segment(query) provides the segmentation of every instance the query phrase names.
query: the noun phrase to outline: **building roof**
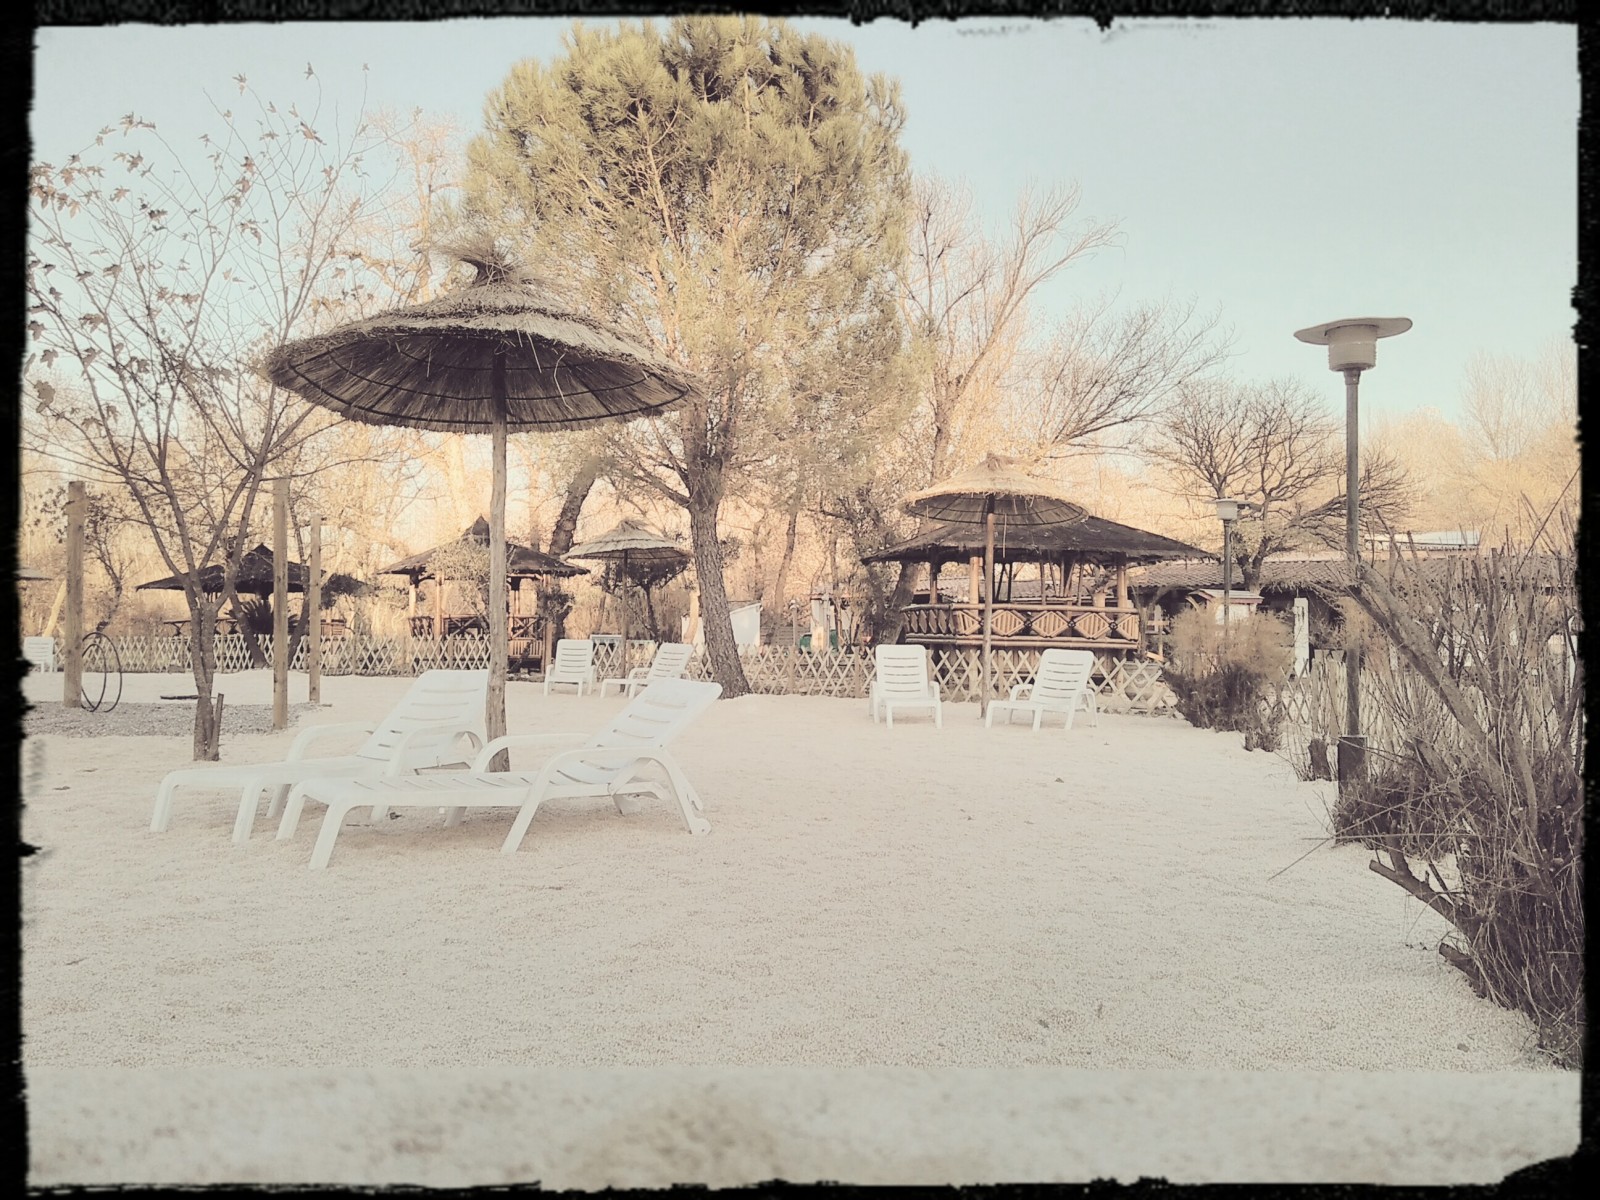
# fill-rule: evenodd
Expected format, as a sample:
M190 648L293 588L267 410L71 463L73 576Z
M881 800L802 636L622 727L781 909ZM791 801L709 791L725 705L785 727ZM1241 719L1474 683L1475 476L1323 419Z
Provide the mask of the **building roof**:
M1256 588L1262 595L1291 594L1306 591L1338 592L1348 589L1351 579L1350 568L1344 558L1268 558L1263 564ZM1214 561L1174 561L1129 568L1129 590L1148 591L1221 589L1222 583L1221 563ZM1571 563L1564 566L1554 557L1541 555L1513 560L1500 558L1472 559L1486 570L1499 561L1522 577L1554 584L1562 571L1571 572ZM1441 578L1447 570L1462 570L1464 565L1457 557L1407 559L1398 570L1428 578ZM1382 572L1387 570L1387 559L1368 564ZM1241 580L1233 580L1242 589Z

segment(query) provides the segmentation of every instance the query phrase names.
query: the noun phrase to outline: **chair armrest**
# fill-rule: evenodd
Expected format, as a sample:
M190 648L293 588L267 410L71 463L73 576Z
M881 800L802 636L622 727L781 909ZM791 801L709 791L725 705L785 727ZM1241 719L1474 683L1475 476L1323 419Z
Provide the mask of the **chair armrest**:
M474 730L464 726L456 719L421 724L402 733L395 745L384 773L388 775L396 775L405 773L404 763L413 741L420 736L449 732L469 738L476 750L482 743L482 739Z
M1009 699L1014 701L1023 697L1023 693L1031 691L1032 684L1020 683L1013 686L1010 690Z
M628 672L626 677L628 681L635 681L647 679L651 667L647 666L634 667Z
M343 723L323 724L311 726L300 731L292 743L286 761L298 761L303 758L306 748L316 739L325 735L358 733L370 734L376 731L376 725L369 722L347 722Z
M934 700L942 703L942 698L941 685L936 681L930 681L930 687Z
M500 752L513 746L579 740L593 736L590 732L573 732L562 733L507 735L493 739L481 748L471 766L471 770L476 773L488 772L489 765Z

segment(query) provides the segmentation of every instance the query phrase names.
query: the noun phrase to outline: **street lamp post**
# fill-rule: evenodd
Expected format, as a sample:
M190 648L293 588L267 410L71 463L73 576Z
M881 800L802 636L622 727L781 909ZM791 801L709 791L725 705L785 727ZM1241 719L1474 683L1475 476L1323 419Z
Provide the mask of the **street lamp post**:
M1359 494L1358 390L1361 371L1375 367L1376 340L1406 332L1413 326L1409 318L1351 318L1297 330L1295 337L1305 343L1328 345L1329 369L1343 373L1346 386L1346 547L1352 593L1358 589L1360 560ZM1365 740L1361 733L1359 694L1360 648L1352 641L1346 651L1346 733L1340 742L1338 761L1339 783L1343 787L1363 778Z
M1231 499L1218 498L1215 503L1216 514L1223 524L1224 532L1223 571L1223 624L1225 638L1229 628L1231 613L1232 572L1233 558L1233 527L1239 512L1239 503Z

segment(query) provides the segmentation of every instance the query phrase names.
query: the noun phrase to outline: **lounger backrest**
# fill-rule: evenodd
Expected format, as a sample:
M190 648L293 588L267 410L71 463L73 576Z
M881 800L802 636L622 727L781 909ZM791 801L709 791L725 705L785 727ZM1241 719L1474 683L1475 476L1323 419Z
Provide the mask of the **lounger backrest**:
M590 740L586 747L595 749L628 748L655 749L665 746L717 699L722 689L720 683L680 679L652 681L603 730Z
M557 644L551 667L546 679L558 681L571 681L589 678L593 671L594 642L587 639L560 639Z
M646 676L647 681L653 682L657 680L676 679L683 675L693 654L693 646L685 643L665 643L658 647Z
M1064 701L1073 700L1088 684L1095 666L1095 657L1092 651L1078 650L1049 649L1043 652L1030 696L1035 701L1057 700Z
M417 678L401 701L357 752L360 756L387 762L403 734L421 725L447 720L484 738L489 670L427 670ZM407 750L408 763L415 765L436 765L459 760L460 754L454 751L456 736L448 732L420 735L409 743Z
M880 645L875 648L876 680L879 698L918 697L928 695L929 689L927 649L919 645Z

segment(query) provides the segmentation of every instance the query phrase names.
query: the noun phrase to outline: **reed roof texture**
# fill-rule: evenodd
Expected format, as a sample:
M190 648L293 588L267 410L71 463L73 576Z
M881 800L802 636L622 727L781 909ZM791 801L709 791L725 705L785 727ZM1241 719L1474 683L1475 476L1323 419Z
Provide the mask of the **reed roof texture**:
M908 514L940 521L962 523L983 522L988 511L1014 525L1043 525L1084 519L1088 511L1071 501L1058 484L1029 475L1018 459L991 453L972 469L908 495L902 507Z
M586 569L566 562L528 546L507 541L507 578L527 578L541 576L570 577L589 573ZM441 551L464 542L487 547L491 538L487 519L481 517L455 541L405 558L381 570L379 574L407 575L417 580L432 577L431 560Z
M996 562L1018 562L1055 561L1068 553L1088 561L1111 561L1121 558L1134 563L1205 555L1205 551L1173 539L1094 516L1085 516L1081 520L1050 525L1014 525L1004 518L998 519L995 543ZM904 562L948 562L983 557L985 536L980 525L946 523L934 526L906 540L862 557L863 563Z
M265 372L272 382L355 421L447 432L489 433L495 358L502 355L508 431L566 430L663 413L695 391L690 376L653 350L561 306L502 263L473 261L479 277L460 291L280 346L266 358Z
M242 556L235 580L235 592L266 597L273 592L273 573L274 557L270 548L262 543ZM323 599L333 599L343 595L358 595L365 586L353 577L342 573L330 573L322 583ZM223 592L223 564L212 564L198 572L202 592L213 596ZM305 592L309 579L309 570L304 564L291 561L287 564L288 590L292 592ZM179 574L140 584L136 590L183 590L186 575Z
M630 563L640 564L671 563L687 563L691 556L681 545L636 521L624 520L606 533L571 548L564 557L571 559L621 559L625 555Z

